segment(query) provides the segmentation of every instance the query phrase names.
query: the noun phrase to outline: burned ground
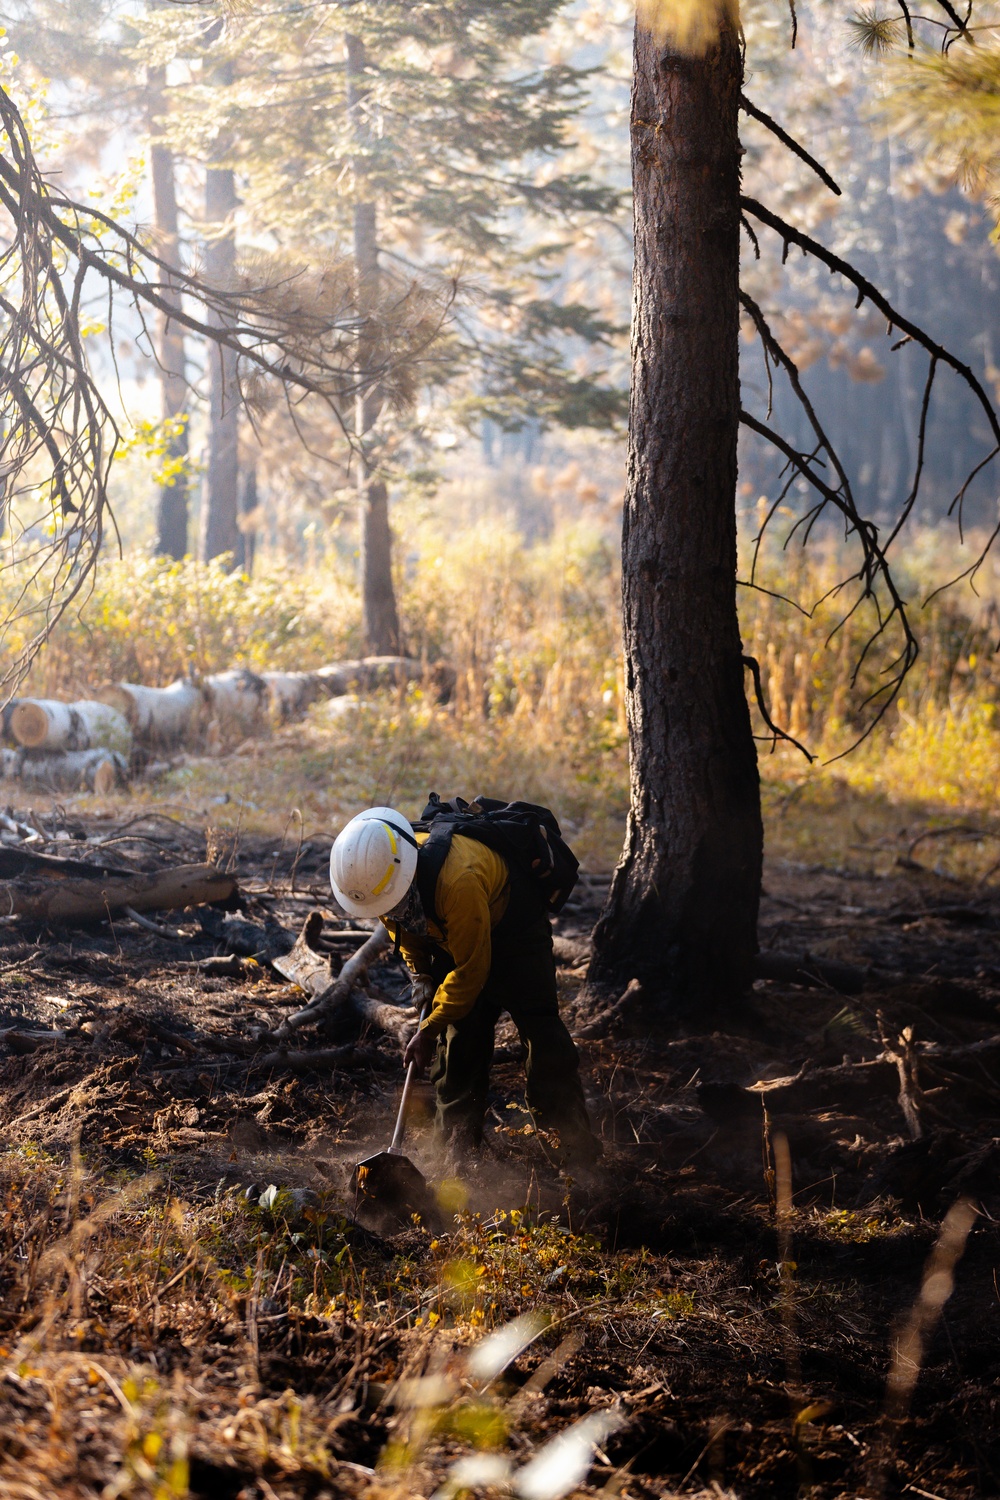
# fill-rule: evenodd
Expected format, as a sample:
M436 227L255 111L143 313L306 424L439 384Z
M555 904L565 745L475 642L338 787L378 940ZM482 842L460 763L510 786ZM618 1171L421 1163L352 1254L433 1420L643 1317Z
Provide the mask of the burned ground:
M932 872L910 834L886 858L829 866L774 860L767 871L761 946L797 954L812 986L759 981L745 1007L701 1030L697 1018L603 1029L581 997L587 942L603 886L596 877L558 923L560 981L606 1155L590 1181L566 1183L548 1164L524 1112L519 1042L511 1029L498 1035L490 1153L462 1182L441 1179L430 1145L427 1091L418 1096L409 1149L440 1186L438 1222L377 1233L354 1222L350 1167L387 1140L400 1076L397 1042L340 1016L324 1036L304 1029L297 1049L340 1048L337 1067L263 1063L261 1039L303 1001L269 965L315 906L325 907L328 841L284 851L256 837L211 852L234 865L244 910L158 918L172 937L118 919L71 929L10 922L0 928L0 1100L6 1147L0 1162L0 1492L14 1496L174 1495L218 1496L431 1495L463 1457L504 1454L518 1473L548 1438L595 1410L613 1413L579 1493L958 1497L999 1493L997 1218L1000 1214L1000 910L992 886ZM46 816L49 850L147 867L205 857L203 830L146 812L129 825ZM485 1381L466 1356L488 1332L525 1313L543 1314L532 1341ZM391 958L369 980L393 1001L402 999L405 978ZM853 995L822 984L824 959L860 972ZM961 1201L976 1209L970 1233L952 1214L940 1249L942 1219ZM938 1243L938 1262L920 1300L925 1268ZM467 1487L487 1492L485 1468Z

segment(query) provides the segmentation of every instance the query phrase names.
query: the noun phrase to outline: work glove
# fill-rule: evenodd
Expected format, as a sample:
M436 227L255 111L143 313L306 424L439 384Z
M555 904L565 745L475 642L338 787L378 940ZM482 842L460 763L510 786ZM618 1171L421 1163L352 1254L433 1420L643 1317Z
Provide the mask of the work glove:
M436 1045L436 1037L424 1029L416 1032L407 1045L403 1057L404 1066L408 1067L413 1062L418 1077L424 1076L432 1060Z
M418 975L412 980L411 991L412 1003L420 1015L431 1006L437 987L435 981L428 975Z
M433 1056L435 1045L435 1038L420 1030L419 1026L408 1038L404 1048L403 1059L405 1067L412 1062L417 1063L417 1076L423 1076L427 1069ZM411 999L419 1017L423 1017L430 1010L437 987L435 981L429 975L418 975L411 982Z

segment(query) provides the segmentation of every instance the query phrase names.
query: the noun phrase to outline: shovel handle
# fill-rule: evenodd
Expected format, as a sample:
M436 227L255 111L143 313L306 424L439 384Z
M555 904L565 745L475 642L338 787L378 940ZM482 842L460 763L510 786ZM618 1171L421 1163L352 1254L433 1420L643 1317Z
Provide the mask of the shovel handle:
M393 1135L388 1149L390 1154L400 1154L405 1131L405 1120L408 1103L416 1068L416 1064L412 1062L408 1065ZM420 1014L420 1022L424 1021L429 1009L429 1005L425 1004Z

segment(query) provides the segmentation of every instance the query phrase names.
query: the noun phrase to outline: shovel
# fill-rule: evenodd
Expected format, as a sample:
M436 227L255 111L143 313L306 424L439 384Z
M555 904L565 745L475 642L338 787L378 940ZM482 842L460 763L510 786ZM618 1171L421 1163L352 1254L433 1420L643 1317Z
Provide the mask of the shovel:
M388 1149L375 1154L357 1164L351 1177L351 1187L355 1195L356 1217L360 1220L363 1215L381 1227L406 1222L414 1214L419 1214L426 1221L435 1209L434 1198L423 1175L402 1152L406 1114L415 1073L415 1064L411 1062L407 1069L393 1135ZM420 1016L421 1022L428 1011L426 1006Z

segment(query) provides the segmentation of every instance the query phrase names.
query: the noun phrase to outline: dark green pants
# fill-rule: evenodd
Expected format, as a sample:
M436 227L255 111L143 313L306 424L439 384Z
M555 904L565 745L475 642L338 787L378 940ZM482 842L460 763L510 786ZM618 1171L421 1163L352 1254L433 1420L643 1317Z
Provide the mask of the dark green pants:
M461 1149L477 1146L482 1140L496 1025L503 1011L508 1011L526 1048L526 1102L537 1127L557 1134L561 1145L571 1155L591 1160L600 1150L591 1132L580 1080L576 1047L559 1015L555 965L549 921L544 918L514 935L494 941L490 974L471 1011L441 1034L431 1074L436 1090L438 1130L445 1140Z

